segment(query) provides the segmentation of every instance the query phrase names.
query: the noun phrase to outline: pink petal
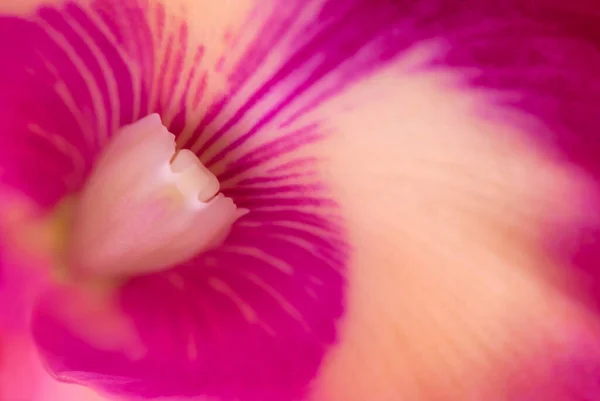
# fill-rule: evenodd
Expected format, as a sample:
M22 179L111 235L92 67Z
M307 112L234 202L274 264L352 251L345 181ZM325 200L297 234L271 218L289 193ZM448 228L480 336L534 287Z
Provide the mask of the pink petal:
M347 249L336 206L313 169L293 167L303 148L320 137L313 125L273 138L264 128L251 147L239 147L241 164L225 169L213 165L215 171L229 181L223 188L253 209L254 217L233 230L225 245L170 272L133 280L120 289L117 302L136 329L145 355L136 360L122 349L110 353L64 321L83 312L63 311L53 291L46 296L34 316L34 332L48 364L60 377L122 393L140 395L208 395L280 400L302 395L315 374L327 346L335 340L335 323L342 310L342 275ZM154 111L163 115L174 132L188 131L195 137L205 131L204 139L216 131L206 126L227 98L232 98L220 85L223 74L215 73L201 100L199 81L185 86L199 89L194 92L180 91L185 79L196 79L214 69L192 72L190 56L198 62L205 44L199 41L194 27L179 19L169 20L177 29L161 32L161 21L175 11L158 4L148 9L133 1L126 6L101 0L90 10L71 3L60 9L42 8L31 19L6 19L7 36L22 36L31 44L26 51L9 48L16 58L13 81L3 84L10 88L31 83L26 69L44 72L45 81L25 94L4 112L14 114L15 104L24 114L4 135L15 139L7 151L6 181L45 206L54 204L64 195L80 187L98 150L116 128ZM53 141L55 154L42 151L39 129L32 132L30 120L42 119L36 124L59 134ZM52 188L41 188L34 168L26 163L36 157L47 161L52 179L44 179ZM234 182L255 177L279 184L254 185L235 193ZM56 142L63 133L72 153L65 156ZM53 73L63 80L68 91L56 91ZM221 140L209 140L224 149L234 138L229 135ZM230 104L221 116L236 118ZM171 54L171 43L177 38L180 48ZM290 186L284 178L300 174ZM39 94L48 93L48 103L41 102ZM165 53L153 54L152 49L164 47ZM160 300L154 295L157 288L163 293ZM76 298L71 303L87 305ZM275 20L280 19L276 10L272 10ZM246 64L241 53L238 63ZM37 106L38 114L28 113ZM79 326L92 323L85 319Z
M60 383L50 376L41 365L34 345L27 333L12 331L3 331L0 338L0 400L7 401L104 401L116 401L113 399L105 398L87 389L75 385Z
M99 147L115 128L155 110L166 117L182 145L193 149L218 176L238 205L251 209L223 246L167 273L131 280L118 293L117 303L136 328L145 352L105 351L66 323L52 301L40 306L35 319L35 336L52 368L63 377L122 393L148 395L212 395L225 399L279 401L301 397L321 366L311 397L329 401L466 398L491 400L503 396L498 387L521 393L511 374L531 359L533 395L538 396L554 376L541 367L549 360L557 366L549 372L572 372L570 355L586 353L574 326L595 342L595 290L597 250L595 221L582 223L587 205L596 206L597 140L598 15L588 2L496 2L318 0L230 4L120 2L98 1L90 9L73 5L40 11L33 22L12 19L1 22L2 38L24 37L19 47L4 39L0 46L15 54L15 67L0 93L13 93L15 101L0 103L6 121L6 179L45 206L78 187ZM47 72L33 44L67 80L76 114L55 94L48 71L35 86L23 65ZM45 132L59 132L80 154L80 168L51 145L41 153L40 134L17 115L34 116ZM338 338L336 320L343 312L342 290L348 265L348 309ZM566 339L564 349L545 359L534 345L552 349L555 336ZM563 385L566 400L599 397L591 385L586 395ZM594 372L598 360L592 352L583 365ZM329 344L338 345L320 365ZM525 112L532 120L506 111Z

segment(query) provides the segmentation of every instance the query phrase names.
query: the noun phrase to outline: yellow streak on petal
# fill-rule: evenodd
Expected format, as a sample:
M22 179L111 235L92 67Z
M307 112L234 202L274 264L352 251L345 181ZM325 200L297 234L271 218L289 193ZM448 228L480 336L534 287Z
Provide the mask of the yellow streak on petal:
M51 213L45 213L30 199L25 196L5 188L0 188L3 192L0 208L0 234L6 242L6 249L10 251L12 256L21 259L25 266L44 266L62 264L61 257L66 245L67 233L69 228L72 203L72 199L67 198L58 204ZM39 271L39 274L50 274L50 269L43 271Z
M341 341L330 354L314 387L314 401L481 400L504 400L507 377L521 369L520 363L552 344L564 341L566 322L582 330L597 330L589 315L564 294L578 282L576 277L561 274L563 267L549 257L540 244L551 224L563 224L582 217L577 212L590 184L582 173L560 161L548 151L527 140L527 133L511 125L488 121L475 115L476 105L481 106L484 94L466 93L457 89L456 77L449 73L401 73L397 64L395 70L380 74L362 83L326 112L335 133L322 145L323 159L322 170L342 207L354 249L350 262L347 313L341 325ZM516 116L506 115L509 122ZM356 107L341 111L347 105Z

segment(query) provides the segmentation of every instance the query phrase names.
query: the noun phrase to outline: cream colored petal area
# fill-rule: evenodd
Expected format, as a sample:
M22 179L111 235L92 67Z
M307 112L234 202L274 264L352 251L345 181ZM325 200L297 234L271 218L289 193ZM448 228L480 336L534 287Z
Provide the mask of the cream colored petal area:
M426 53L414 51L404 64L368 79L340 98L340 102L325 111L333 135L322 144L322 170L342 208L354 249L349 267L347 313L340 325L340 341L328 357L314 386L313 401L486 400L510 400L511 383L506 378L518 372L529 359L536 357L550 347L568 347L568 337L579 331L595 330L593 319L564 293L578 283L541 248L552 227L565 227L583 216L578 215L590 186L582 172L559 161L557 157L532 141L528 130L516 128L520 124L533 132L533 123L505 112L504 123L484 118L478 111L492 111L490 96L460 88L457 75L446 72L407 72Z
M197 1L183 0L148 0L144 5L142 1L137 1L138 6L145 8L152 34L154 57L154 62L162 68L156 68L149 100L151 108L158 106L158 102L162 99L162 119L167 126L181 110L181 102L185 104L189 116L178 143L182 145L195 129L202 118L213 104L230 89L227 79L231 71L226 66L224 60L229 61L241 56L248 48L240 45L242 41L239 36L243 28L253 24L249 21L258 3L254 0L227 0L221 1L201 0ZM244 31L244 38L254 39L253 31ZM186 40L182 43L181 28L185 26ZM175 60L182 55L181 71ZM179 43L179 47L173 50L173 43ZM165 98L170 98L170 102L164 103Z

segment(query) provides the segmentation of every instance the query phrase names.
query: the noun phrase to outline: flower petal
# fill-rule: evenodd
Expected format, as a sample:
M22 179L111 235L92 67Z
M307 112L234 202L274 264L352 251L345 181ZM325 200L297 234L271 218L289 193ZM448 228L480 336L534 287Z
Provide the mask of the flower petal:
M5 400L34 400L39 391L41 385L39 375L31 374L35 369L35 354L34 354L31 340L28 341L26 334L19 336L3 330L0 342L0 399Z
M72 45L60 47L80 73L109 56L75 57L69 46L88 56L94 44L110 37L105 53L118 48L114 60L134 60L116 87L95 83L94 95L77 102L94 111L92 142L110 137L111 128L127 121L115 109L134 119L155 110L165 117L181 146L191 148L220 178L228 196L251 211L232 232L224 246L170 272L133 280L120 289L118 301L139 332L146 354L109 353L93 345L45 305L36 314L35 335L51 366L63 376L116 391L149 395L202 393L228 399L289 400L304 395L328 345L336 340L335 323L341 312L348 233L351 243L348 311L339 343L315 385L314 399L338 401L449 396L493 399L530 352L539 332L540 344L550 346L557 331L568 338L566 349L577 349L577 336L564 327L576 326L594 339L596 316L578 303L583 279L568 270L572 248L545 254L557 231L578 232L582 205L595 204L596 150L592 135L599 124L590 104L595 104L595 91L582 82L595 82L598 60L595 13L552 3L417 2L384 0L317 0L300 2L245 2L238 4L123 2L100 1L89 7L73 6L40 12L35 30L59 31ZM501 104L535 116L537 121L504 113L482 116L502 109ZM552 378L542 370L533 387L542 387ZM21 183L36 180L11 167ZM582 119L556 112L575 108ZM584 173L565 162L564 156L586 168ZM501 357L506 348L512 352L505 366ZM472 93L477 86L486 90L477 96ZM459 326L454 316L468 320ZM419 76L424 69L437 74Z
M30 321L30 313L39 292L48 284L51 272L48 267L51 261L52 248L53 242L48 240L52 220L44 216L37 205L13 190L4 186L0 186L0 304L11 306L0 310L0 330L25 330ZM45 223L38 224L41 220Z
M26 332L10 331L4 330L0 337L0 399L8 401L16 400L23 401L111 401L94 393L90 390L74 385L60 383L49 376L40 363L33 342Z
M81 317L81 310L65 311L67 305L89 305L79 297L61 305L53 291L42 301L34 317L34 334L50 367L60 378L98 386L114 392L149 396L201 394L262 400L295 398L304 393L330 343L335 340L335 323L342 309L343 270L347 249L337 208L313 170L305 165L299 171L295 165L304 146L320 137L315 127L305 127L280 140L269 135L255 142L239 158L255 168L238 164L234 173L214 167L217 172L230 175L224 189L253 209L253 217L233 230L225 246L177 268L173 272L133 280L119 289L117 303L138 331L145 354L141 356L118 350L112 353L65 320ZM192 28L157 2L147 6L134 2L125 3L97 2L90 8L68 3L63 9L43 8L29 20L10 20L21 29L33 30L49 48L57 48L59 63L57 75L82 98L71 111L88 125L74 135L90 141L74 147L89 153L89 163L116 127L156 110L180 136L191 126L194 134L214 132L200 118L208 118L230 94L222 91L221 73L211 77L203 104L194 99L201 93L178 92L183 83L172 79L193 75L179 74L180 62L190 63L189 54L199 58L201 42L186 50L185 45ZM48 193L31 182L29 193L24 185L30 183L17 169L29 157L22 156L7 166L15 178L10 182L35 199ZM65 187L44 204L52 205L62 195L78 188L90 167L86 167L73 187ZM112 319L95 301L90 303L89 316ZM236 180L258 178L250 188L234 189ZM170 53L174 38L180 39L183 51ZM162 289L164 298L154 305L154 290ZM79 326L97 327L87 318L78 322ZM162 19L176 30L160 31ZM233 138L230 134L216 145L225 146ZM279 171L276 179L268 176L271 169ZM260 171L266 173L267 182L261 183ZM53 178L64 178L65 172L54 173ZM158 46L165 54L152 52ZM24 150L36 146L23 143Z
M594 199L595 183L586 172L570 164L534 137L547 131L519 113L494 107L495 96L466 86L460 74L447 69L415 68L413 55L407 55L405 66L398 64L347 93L348 112L328 113L331 126L339 133L324 144L323 154L329 155L323 165L346 218L350 241L356 246L350 260L347 310L341 329L340 342L328 358L312 393L313 400L414 399L504 400L517 398L520 381L525 380L534 394L539 394L555 376L543 368L543 361L561 363L564 353L577 352L580 332L597 339L598 327L597 315L589 310L584 277L577 275L566 258L548 250L548 240L576 230L589 219L586 210ZM417 50L419 55L434 54L437 49L425 46ZM520 372L526 362L531 367L524 379ZM354 168L358 152L364 169ZM366 136L363 132L377 132L377 139Z

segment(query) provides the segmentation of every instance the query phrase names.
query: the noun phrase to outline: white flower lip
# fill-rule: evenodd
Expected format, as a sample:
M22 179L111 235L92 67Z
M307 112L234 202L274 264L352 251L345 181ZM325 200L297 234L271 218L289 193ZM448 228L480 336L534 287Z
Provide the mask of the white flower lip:
M214 198L220 192L220 184L216 176L207 168L203 165L195 154L189 150L185 149L179 151L175 154L171 163L171 169L176 176L176 185L181 192L197 197L198 200L205 203Z
M185 261L220 244L227 236L233 223L248 211L237 208L233 200L220 193L220 185L216 176L188 149L176 151L175 138L162 124L158 114L152 114L132 124L122 128L115 134L97 161L79 197L75 207L73 225L69 245L69 261L72 269L83 274L105 276L130 276L158 272Z

